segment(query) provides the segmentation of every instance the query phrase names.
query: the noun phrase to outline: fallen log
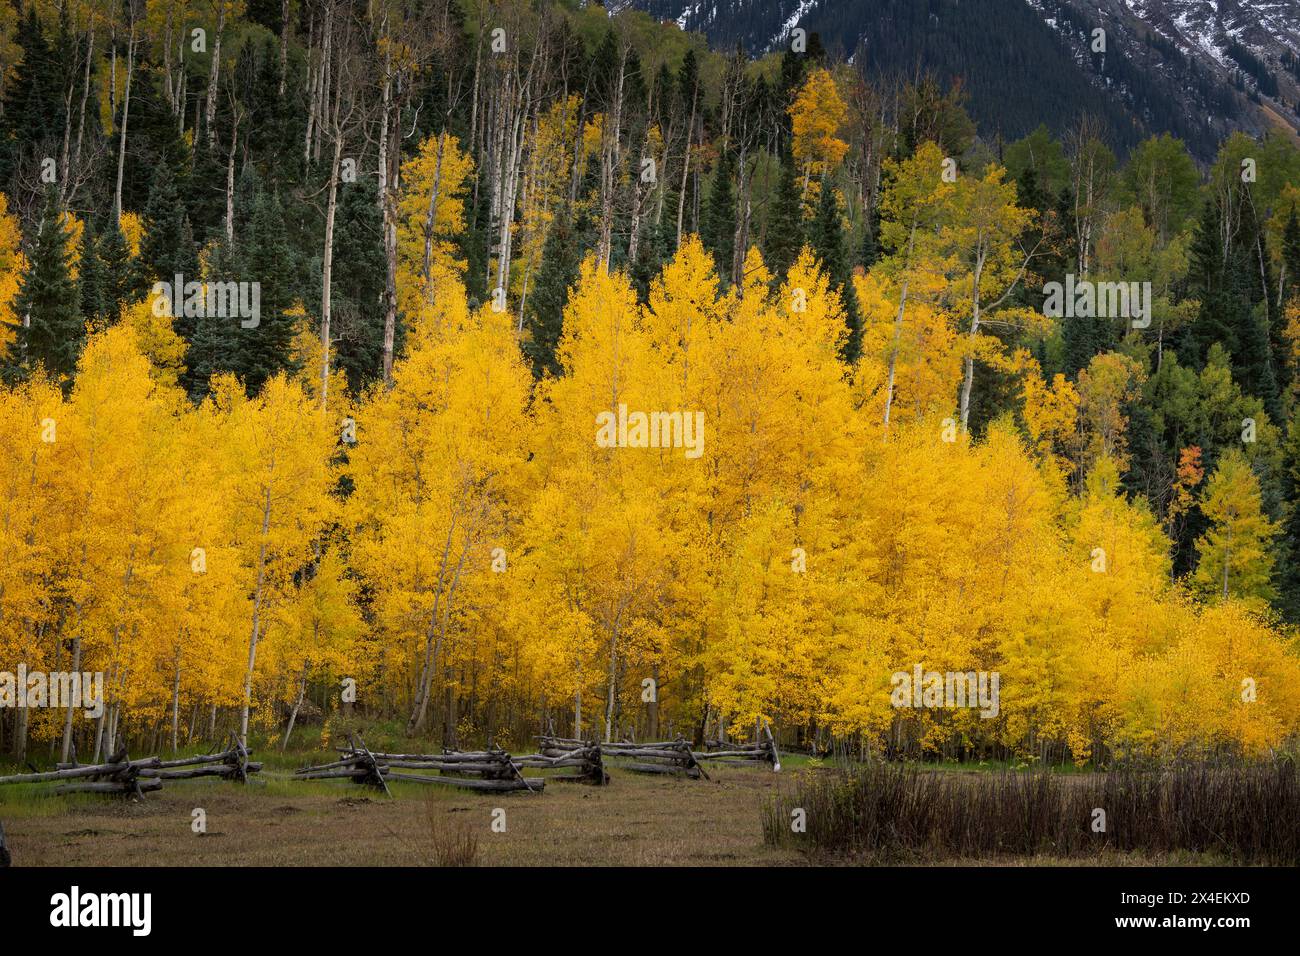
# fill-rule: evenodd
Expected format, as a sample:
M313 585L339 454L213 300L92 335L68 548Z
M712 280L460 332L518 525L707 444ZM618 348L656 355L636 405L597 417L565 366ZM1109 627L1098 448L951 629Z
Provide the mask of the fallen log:
M298 780L357 778L364 780L369 774L369 768L363 768L359 770L354 768L334 769L315 772L311 772L309 767L309 772L298 771L293 778ZM383 765L379 765L381 770L386 769Z
M495 779L467 778L391 773L385 773L385 780L389 782L398 781L422 783L444 784L472 790L505 792L526 790L539 793L544 789L546 778Z
M133 768L158 767L162 764L157 756L131 761L84 766L51 771L0 777L0 784L34 783L122 773Z
M217 763L236 758L239 753L234 750L229 750L218 754L193 756L162 761L158 766L164 769L174 767L183 767L198 764ZM245 752L251 754L251 750Z
M167 780L190 779L209 776L216 776L228 779L240 774L240 768L236 766L208 766L191 769L142 769L138 775L142 778ZM257 773L261 771L262 763L248 763L246 769L248 773Z
M61 785L55 788L54 793L58 795L89 792L98 793L134 794L161 790L163 785L162 780L157 779L139 780L78 783Z
M686 766L682 764L662 764L628 763L615 765L620 769L624 769L644 773L673 774L684 775L694 778L699 778L701 770L697 767Z

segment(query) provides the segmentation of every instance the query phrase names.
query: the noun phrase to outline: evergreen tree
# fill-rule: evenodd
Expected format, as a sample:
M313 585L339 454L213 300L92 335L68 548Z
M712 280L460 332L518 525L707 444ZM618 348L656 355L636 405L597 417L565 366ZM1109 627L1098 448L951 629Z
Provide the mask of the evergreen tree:
M779 284L784 281L786 274L797 258L803 243L802 203L798 178L791 155L787 152L782 158L776 198L766 225L764 235L764 258L775 282Z
M542 260L534 287L529 295L524 324L527 335L522 348L532 367L534 376L540 378L547 373L557 376L563 373L555 354L563 331L563 311L567 302L569 289L577 280L584 249L589 248L593 231L588 217L583 212L571 219L572 212L567 206L556 214L543 247Z
M729 150L724 150L715 166L714 175L704 215L702 243L713 256L718 274L724 282L729 282L733 266L736 223L736 206L732 178L735 162Z
M21 54L4 86L3 112L0 116L0 183L13 183L15 173L25 151L31 150L37 155L58 155L52 150L44 150L41 144L50 139L55 131L63 128L63 101L59 94L60 81L58 65L45 35L34 4L29 4L26 16L20 17L14 39Z
M137 263L132 257L125 237L116 219L109 215L98 244L99 257L102 264L102 308L105 314L111 317L119 316L122 306L146 291Z
M68 246L70 234L63 211L51 189L40 223L37 239L29 258L28 266L21 278L13 310L18 322L17 339L11 355L29 369L39 363L51 372L62 375L72 374L84 339L84 325L81 314L77 283L73 281Z
M208 392L212 375L233 371L239 374L236 355L240 344L240 336L248 333L236 321L215 319L192 322L186 355L186 371L181 381L193 401L200 401ZM222 281L238 274L233 253L222 237L211 242L206 248L206 271L204 281Z
M192 267L197 258L185 208L180 200L175 179L167 166L158 166L143 216L144 232L140 245L140 266L142 275L149 284L156 281L173 282L177 273L182 274L187 282L198 278Z
M491 223L489 191L484 181L480 180L468 206L466 228L457 238L460 251L467 264L465 282L471 308L477 307L488 294L488 254L490 239ZM478 202L472 202L472 198L476 193Z
M833 286L839 289L845 312L845 319L849 334L843 349L843 359L850 364L855 363L861 353L862 321L850 270L840 208L831 182L827 180L822 182L816 215L810 228L810 243L815 254L820 258Z
M1244 390L1263 399L1269 414L1280 421L1280 398L1275 370L1274 344L1271 339L1268 303L1262 299L1259 280L1261 265L1258 260L1252 220L1243 217L1225 252L1220 242L1222 213L1217 203L1208 201L1198 222L1192 241L1189 280L1199 292L1200 306L1195 319L1188 325L1183 337L1182 354L1201 364L1213 344L1220 343L1233 358L1234 378Z
M875 264L879 257L879 215L871 215L868 220L864 223L862 239L858 251L858 264L865 270L870 270Z
M378 204L376 182L368 177L342 186L335 237L334 274L332 284L332 308L331 335L335 343L336 365L346 373L349 386L355 392L382 373L383 329L384 322L382 297L385 286L385 261L382 236L383 222Z
M104 271L99 252L99 246L92 223L87 221L84 227L79 246L78 277L81 315L84 321L92 321L106 314L104 288ZM115 312L110 318L116 318Z
M295 301L293 255L287 236L284 213L278 195L262 190L254 200L252 217L241 244L240 273L243 281L259 283L260 292L260 314L257 326L246 326L243 321L233 318L213 318L206 321L228 323L236 341L231 368L244 382L250 394L256 394L268 378L280 371L291 368L291 345L295 332L293 319L288 313Z
M1289 287L1289 298L1294 299L1300 296L1300 218L1293 203L1284 229L1282 245L1282 257Z

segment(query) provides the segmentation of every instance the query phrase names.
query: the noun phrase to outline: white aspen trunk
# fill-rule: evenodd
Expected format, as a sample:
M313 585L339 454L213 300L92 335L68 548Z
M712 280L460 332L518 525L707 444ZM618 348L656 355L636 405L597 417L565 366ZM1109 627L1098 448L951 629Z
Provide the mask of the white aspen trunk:
M960 417L962 430L967 432L971 394L973 385L973 352L980 325L980 284L984 262L984 251L977 253L975 268L973 274L973 297L972 322L968 337L968 350L964 364L965 369L960 401Z
M79 169L83 141L92 63L94 55L94 22L92 18L89 27L86 52L86 61L83 78L83 87L79 113L78 129L73 159L73 164L75 168ZM66 170L65 176L71 171Z
M122 118L119 141L119 148L114 206L114 215L120 226L122 210L122 193L131 86L133 73L135 38L135 25L132 21L130 37L128 43L128 62L123 101Z
M216 140L214 127L220 71L220 55L226 17L226 0L217 0L218 17L210 69L205 112L205 121L207 141L209 149L215 150Z
M308 106L303 155L304 162L310 162L313 131L316 114L316 102L318 73L313 64L312 54L314 49L315 31L315 16L309 20L309 35L306 53L307 87Z
M173 755L177 754L179 739L179 692L181 680L181 669L180 665L181 657L180 648L178 644L175 664L172 699L172 719L171 723L172 739L171 747Z
M683 159L683 167L678 199L677 221L676 228L676 248L680 249L683 232L686 190L690 167L691 140L694 134L696 109L698 94L698 81L692 93L692 102L689 120L686 129L686 138Z
M266 537L268 533L271 514L271 489L269 485L265 488L263 518L261 530L262 542L260 546L254 595L254 606L249 640L248 659L244 682L240 726L240 741L246 748L247 742L252 686L260 628L266 565ZM215 704L212 718L215 722Z
M60 761L68 763L71 745L74 708L69 704L65 713ZM76 636L73 642L72 674L80 673L82 651L81 636Z
M914 216L909 236L907 258L905 264L904 280L901 287L899 305L895 320L892 345L888 367L887 390L884 417L884 425L887 431L890 422L896 379L896 364L899 351L910 279L910 269L918 220Z
M437 577L437 586L426 632L424 660L411 715L408 720L407 731L408 735L422 728L426 717L429 692L432 685L432 677L440 647L435 630L442 594L442 582L448 566L455 527L454 520L449 528Z
M336 128L326 214L322 272L321 340L322 354L321 405L322 412L327 408L328 386L330 367L330 334L333 246L337 201L337 186L340 173L343 145L342 129Z
M300 686L299 693L290 714L286 730L281 749L282 753L286 750L296 722L296 718L298 714L305 697L307 678L307 664L304 662L303 672L300 681Z
M289 27L289 0L282 0L281 13L282 17L279 55L280 71L278 87L278 95L283 98L286 88Z
M617 648L618 626L616 621L611 633L610 650L610 660L607 690L607 705L605 719L605 742L612 742L613 716L615 701L617 674Z
M439 137L435 162L434 179L430 190L429 201L423 225L424 242L422 266L422 277L424 285L424 293L428 301L432 303L433 293L431 279L433 237L436 220L436 206L440 191L446 136L445 126Z
M234 237L234 231L235 161L237 146L238 113L233 118L226 181L226 202L225 231L228 247L233 251Z

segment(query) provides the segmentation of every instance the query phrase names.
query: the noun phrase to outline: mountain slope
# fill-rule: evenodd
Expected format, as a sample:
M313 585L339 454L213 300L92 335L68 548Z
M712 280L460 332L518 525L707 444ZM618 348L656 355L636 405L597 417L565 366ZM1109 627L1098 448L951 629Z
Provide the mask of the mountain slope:
M1152 132L1170 132L1186 141L1195 155L1208 160L1225 134L1238 128L1258 134L1270 125L1264 107L1296 124L1294 81L1300 81L1300 65L1293 76L1284 65L1300 27L1300 0L1280 0L1255 4L1228 0L1101 0L1089 6L1064 0L629 0L627 4L706 35L716 48L742 45L754 53L783 49L796 26L819 36L824 46L862 65L871 76L910 76L923 69L945 80L960 78L969 94L969 110L985 136L1019 137L1043 122L1058 133L1085 112L1101 117L1117 147L1125 149ZM1096 28L1106 30L1105 52L1093 49ZM1267 78L1274 77L1279 87L1274 98Z

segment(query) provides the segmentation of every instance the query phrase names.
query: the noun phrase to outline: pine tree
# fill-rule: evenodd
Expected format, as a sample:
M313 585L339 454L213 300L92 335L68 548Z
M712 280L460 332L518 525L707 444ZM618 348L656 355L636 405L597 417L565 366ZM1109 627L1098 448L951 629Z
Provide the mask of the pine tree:
M104 290L104 271L99 252L99 246L92 223L88 221L84 226L79 247L78 261L80 306L83 321L90 322L106 314ZM116 318L116 312L110 318Z
M140 246L140 263L142 275L151 283L156 281L173 282L176 274L181 273L187 282L197 277L191 268L197 257L192 235L188 235L187 214L179 196L175 180L169 168L160 165L157 170L144 212L144 232Z
M1287 298L1294 299L1300 298L1300 216L1298 216L1296 207L1293 203L1284 229L1282 244L1282 256L1290 292Z
M142 286L138 265L131 255L127 242L116 219L110 216L98 241L99 258L102 264L102 308L105 314L114 318L119 315L123 306L146 290Z
M471 307L477 307L488 294L488 252L491 232L489 191L485 182L481 178L476 191L477 201L467 215L468 222L465 229L457 238L461 256L467 263L465 282Z
M732 274L736 225L736 207L732 178L735 162L729 150L724 150L716 164L704 216L702 241L705 247L713 256L718 275L726 282Z
M530 362L534 376L540 378L547 374L558 376L562 370L555 354L563 331L563 313L570 287L577 281L582 252L582 242L589 238L584 216L577 221L570 221L571 210L566 207L556 214L543 247L542 258L535 285L529 294L524 324L527 335L521 348Z
M239 320L232 318L210 318L205 321L231 323L236 343L231 369L243 380L250 395L257 394L266 380L277 372L291 367L291 345L295 330L293 318L287 314L296 299L293 281L294 263L285 225L285 217L278 196L263 190L254 200L252 217L240 250L240 273L243 281L258 283L260 290L260 315L256 326L247 327Z
M331 335L335 346L337 367L346 373L349 386L355 391L382 374L383 327L383 303L385 261L382 240L383 223L377 200L376 182L366 178L343 186L335 235L334 275L332 285L333 313Z
M62 375L71 375L83 343L85 332L80 307L78 287L72 276L68 250L69 230L55 194L51 191L41 220L36 243L20 283L14 310L20 324L14 356L29 369L39 363L51 372Z
M35 3L27 6L27 15L20 18L14 39L22 54L4 86L4 102L0 120L0 183L11 183L24 150L36 149L56 131L63 128L63 100L59 93L59 69L37 14Z
M240 337L248 332L232 320L213 319L193 322L186 352L186 371L181 381L191 399L197 402L208 394L212 376L231 371L240 374L236 357L240 344ZM203 281L221 281L238 274L233 253L222 238L211 242L205 249L206 272Z
M804 242L803 235L802 206L798 179L792 158L788 152L781 159L777 194L764 231L764 257L775 282L781 283L797 258Z
M865 270L870 270L875 264L879 257L879 215L873 215L864 223L862 238L858 252L858 264Z
M843 349L843 359L850 364L855 363L861 353L862 321L850 270L840 209L832 183L826 179L822 184L816 215L810 228L810 245L822 263L833 286L838 287L845 308L845 319L849 334Z
M1233 360L1234 378L1244 390L1263 399L1271 416L1281 420L1280 397L1276 373L1277 361L1270 327L1269 308L1260 291L1260 270L1252 222L1244 221L1225 251L1220 242L1222 213L1216 203L1208 201L1196 226L1191 247L1190 282L1199 290L1200 308L1194 320L1188 324L1183 336L1183 354L1199 364L1203 363L1211 346L1217 342L1227 349Z

